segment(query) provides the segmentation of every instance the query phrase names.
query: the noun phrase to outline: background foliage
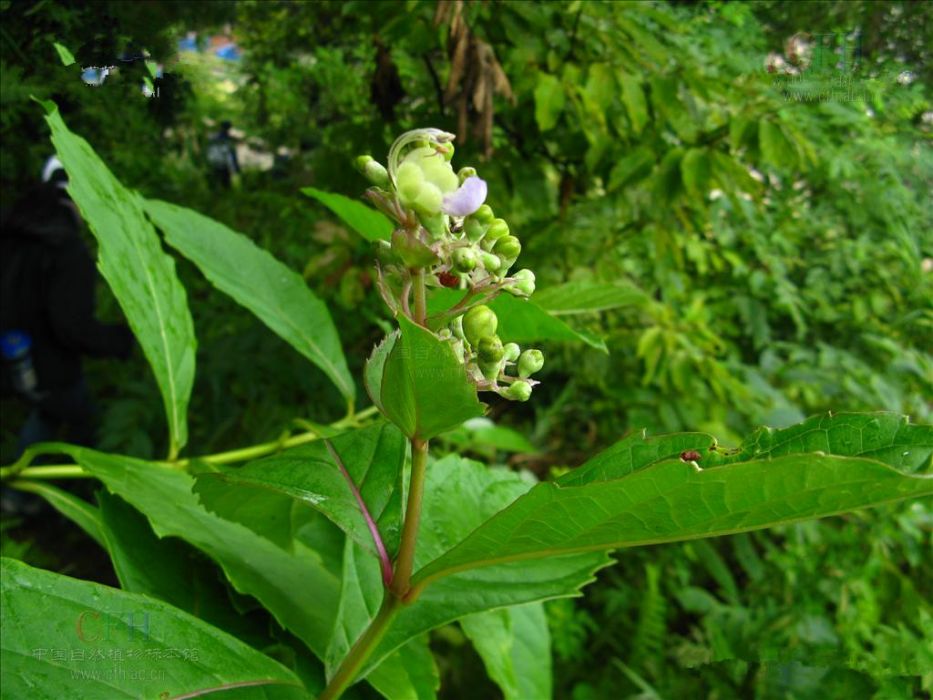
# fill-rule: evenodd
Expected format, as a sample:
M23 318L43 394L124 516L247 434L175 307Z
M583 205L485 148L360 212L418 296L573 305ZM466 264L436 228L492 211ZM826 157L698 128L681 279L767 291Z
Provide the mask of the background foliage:
M57 2L2 3L2 203L4 210L31 181L51 149L35 97L53 99L121 180L148 196L192 207L246 234L301 274L335 314L352 377L385 327L385 312L372 286L370 246L298 190L310 185L356 197L363 184L348 166L348 155L370 152L379 158L397 132L427 124L458 132L458 157L480 161L497 209L506 212L524 241L522 264L538 270L540 287L595 279L628 290L598 312L567 315L570 325L605 339L608 354L578 343L552 344L535 402L494 406L492 419L526 434L531 443L514 449L472 430L448 440L545 477L575 465L630 431L705 430L734 441L758 424L784 426L825 410L893 410L929 423L933 390L933 329L930 84L929 3L605 3L579 2L338 2L203 4L109 2L80 8ZM549 606L557 697L914 697L933 683L929 502L777 531L621 552L585 602L561 600ZM343 399L324 377L232 302L213 292L192 266L179 263L200 343L188 438L198 454L276 438L294 418L326 422L342 414ZM100 448L150 458L164 454L161 401L140 354L128 365L90 364L91 377L105 412ZM236 193L218 196L208 189L201 153L211 123L229 117L259 153L286 147L290 156L271 171L245 171ZM791 58L785 43L796 34L861 37L862 64L793 76L764 70L769 51ZM159 100L139 95L142 65L123 67L98 89L82 84L77 66L62 67L51 42L69 47L78 59L146 47L170 72ZM459 630L450 626L433 637L449 698L474 694L479 663ZM185 31L218 32L228 23L245 57L234 65L205 54L176 53ZM38 535L4 524L4 548L45 566L56 550L27 544ZM23 408L4 400L4 464ZM114 300L102 297L105 315L118 316Z

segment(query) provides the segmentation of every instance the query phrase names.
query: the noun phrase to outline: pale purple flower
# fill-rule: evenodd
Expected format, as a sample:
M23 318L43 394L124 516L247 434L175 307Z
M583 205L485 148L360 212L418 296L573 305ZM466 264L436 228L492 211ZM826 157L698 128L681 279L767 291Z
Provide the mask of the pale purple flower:
M467 216L477 211L485 201L487 194L487 183L479 177L467 177L462 185L455 191L445 195L441 209L445 213L452 216Z

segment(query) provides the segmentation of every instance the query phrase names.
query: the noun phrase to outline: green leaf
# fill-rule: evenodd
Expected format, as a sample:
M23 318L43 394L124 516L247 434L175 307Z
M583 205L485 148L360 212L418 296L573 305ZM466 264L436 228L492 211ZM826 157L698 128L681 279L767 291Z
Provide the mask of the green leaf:
M664 460L672 459L687 451L705 451L716 441L710 435L699 433L685 433L647 437L644 430L626 438L608 448L577 468L559 478L556 482L563 486L576 486L623 477L633 472Z
M668 204L674 200L681 192L683 188L680 165L684 152L679 148L673 148L666 153L654 174L654 194L659 203Z
M871 413L844 413L813 416L797 425L778 430L765 427L759 429L746 438L737 450L724 449L714 441L704 450L698 446L690 449L702 449L701 462L706 467L804 452L821 452L832 455L871 458L901 471L914 473L929 465L933 454L933 430L930 426L911 424L905 416L886 412Z
M212 465L190 470L196 480L194 490L202 504L211 512L226 520L239 523L285 550L292 551L296 542L300 541L299 532L315 519L316 512L308 508L306 504L278 490L251 488L249 498L244 498L243 485L225 478L228 473L236 477L236 469L227 469ZM220 475L214 479L210 475Z
M605 553L584 553L509 564L464 572L441 580L423 590L416 601L401 610L364 670L364 674L388 654L425 632L473 613L575 594L580 588L593 580L593 572L611 562ZM533 481L508 470L488 468L481 464L452 455L429 465L427 472L421 526L415 558L416 569L436 558L531 487ZM369 578L374 578L372 558L363 563L370 568Z
M512 429L497 425L487 418L479 417L468 420L459 429L443 434L442 439L460 447L461 451L465 449L473 449L479 452L488 452L492 457L497 449L506 452L531 454L537 452L533 444L521 433Z
M168 243L196 265L213 285L252 312L274 332L323 371L348 401L352 401L355 394L355 385L347 367L337 330L325 304L314 295L300 275L254 244L251 240L216 221L187 208L156 200L145 200L146 212L163 232Z
M155 599L29 567L21 562L5 558L0 559L3 589L2 630L3 697L15 698L126 698L204 695L238 687L255 687L255 697L309 698L299 679L282 665L233 637L191 615Z
M173 537L158 538L143 515L119 497L102 490L98 493L106 546L122 589L155 597L222 629L248 642L261 645L269 641L245 616L239 615L229 602L229 592L221 582L218 571L181 540Z
M530 698L545 700L552 697L550 636L543 604L539 602L475 614L462 618L459 623L483 660L489 675L500 687L506 700L524 700Z
M353 644L377 613L381 605L385 589L379 567L369 554L351 539L346 537L344 553L340 600L333 633L328 644L324 659L328 677L331 677Z
M759 123L758 135L761 153L765 162L780 170L793 167L796 162L793 146L788 140L779 124L767 119L763 119Z
M632 462L633 450L620 450L619 471L613 474L611 461L589 471L585 483L569 486L562 482L540 484L475 530L465 540L415 575L414 584L426 584L451 574L493 564L551 557L561 554L627 547L736 533L840 513L902 499L933 495L933 475L916 476L903 473L878 460L846 455L856 444L863 454L890 451L889 435L881 431L871 432L842 423L836 429L845 439L822 442L832 449L839 445L842 455L819 452L793 453L798 447L806 449L807 444L790 441L785 454L763 453L750 460L707 469L697 467L692 455L657 462L645 469ZM928 454L933 447L933 427L924 426L909 438L912 447Z
M413 639L390 655L377 667L367 675L366 680L388 700L432 700L436 698L440 683L439 670L429 647L427 634Z
M82 499L53 485L33 480L20 480L11 484L12 487L41 496L60 513L76 524L102 547L107 550L107 543L104 536L100 510Z
M677 78L673 76L656 75L651 78L651 101L655 118L664 120L681 140L687 143L693 143L697 137L698 126L694 115L688 112L679 95L680 87Z
M285 500L283 520L291 520L288 506L291 501L320 511L364 548L375 552L373 538L347 477L351 479L367 506L367 510L376 522L390 552L394 551L399 536L400 496L398 489L402 468L405 461L407 444L402 434L391 424L380 422L366 428L345 433L332 439L332 447L340 457L347 471L346 476L335 462L322 440L292 449L236 468L198 474L194 489L207 509L231 518L230 502L250 502L253 490L281 495Z
M561 319L551 314L532 300L520 299L507 293L494 298L488 305L497 314L499 321L498 333L503 342L530 343L548 340L582 342L589 346L608 353L607 346L603 340L592 335L575 329L568 325ZM428 309L431 314L440 313L454 306L463 296L463 291L448 289L437 289L432 291L428 299Z
M640 146L625 155L617 161L610 172L607 188L609 192L615 191L638 179L642 179L650 173L656 161L656 154L648 146Z
M364 385L375 406L384 414L385 412L382 402L382 383L386 361L393 350L400 337L400 331L396 330L387 335L373 350L364 368Z
M710 189L711 167L711 161L705 148L691 148L685 154L680 164L682 179L687 193L702 206Z
M622 100L632 126L633 132L637 135L641 134L648 122L648 111L646 98L641 84L637 77L631 74L624 73L619 75L619 81L622 93Z
M409 438L428 439L460 425L463 421L483 414L483 405L479 402L475 388L449 342L439 340L433 333L400 316L399 320L401 333L398 339L377 349L366 371L367 385L371 392L379 392L373 399L387 417ZM377 367L382 364L382 378L378 380Z
M68 67L76 63L74 56L68 48L57 42L53 42L53 45L60 59L63 66Z
M539 290L535 293L534 302L552 315L567 315L603 311L626 307L643 307L648 304L649 298L645 293L633 285L621 282L614 283L591 280L579 280Z
M555 127L564 108L566 98L563 86L559 78L543 72L538 75L537 83L534 91L535 109L535 118L541 132L547 131Z
M380 212L367 206L362 203L339 194L325 192L312 187L304 187L301 191L306 195L317 200L328 208L346 224L368 241L373 242L379 240L390 241L394 226L390 219Z
M187 410L194 378L196 341L185 292L176 275L174 262L162 249L157 234L143 213L143 200L138 194L125 188L110 172L84 139L69 131L53 103L43 103L48 113L45 118L52 130L52 141L69 177L68 191L97 240L99 248L98 267L113 291L154 373L162 394L170 432L171 454L176 454L187 442Z
M302 542L295 543L293 553L284 550L240 524L223 519L205 510L191 490L196 481L186 473L128 457L103 454L89 449L56 443L55 450L70 456L87 471L102 481L112 493L117 494L145 515L158 537L177 536L202 551L219 564L236 590L257 598L282 625L304 641L318 657L322 658L332 629L339 592L339 564L325 559ZM308 600L315 600L315 605L308 605Z
M736 151L742 148L754 145L756 136L755 121L747 117L737 115L730 120L729 125L729 139L732 150Z

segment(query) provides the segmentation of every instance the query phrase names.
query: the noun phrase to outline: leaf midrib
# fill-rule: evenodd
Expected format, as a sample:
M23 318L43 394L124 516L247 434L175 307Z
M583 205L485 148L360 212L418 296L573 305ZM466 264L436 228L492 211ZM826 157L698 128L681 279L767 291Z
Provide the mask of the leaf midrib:
M570 547L548 547L534 551L476 559L423 575L422 572L430 568L434 562L428 564L412 577L412 585L421 588L438 579L468 570L517 561L614 549L708 538L741 533L803 521L831 517L853 511L851 507L824 513L818 516L807 515L782 519L767 525L757 525L719 530L713 535L708 531L685 535L679 535ZM873 462L879 466L912 481L931 481L930 493L933 493L933 475L915 475L903 474L883 463ZM905 499L915 494L896 495L880 500L874 500L858 509L872 507ZM484 526L485 522L476 528L457 545L434 560L439 561L453 552ZM519 523L512 528L513 532L518 530L525 521L534 516L534 509ZM640 470L620 479L610 481L621 481L636 474L642 475L645 470ZM506 511L516 503L518 499L496 514L493 518ZM557 487L561 489L585 488L581 486ZM824 455L841 459L854 459L851 457L840 457L832 455ZM847 486L863 482L848 482ZM604 520L593 527L606 524ZM653 466L657 467L665 463L661 462ZM650 500L664 497L660 495ZM649 501L642 501L639 506Z

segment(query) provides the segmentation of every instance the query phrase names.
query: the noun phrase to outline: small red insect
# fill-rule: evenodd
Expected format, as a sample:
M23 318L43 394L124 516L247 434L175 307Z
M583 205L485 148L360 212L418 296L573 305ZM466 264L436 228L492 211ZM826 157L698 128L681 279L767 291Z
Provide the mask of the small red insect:
M437 277L440 284L445 287L452 288L458 286L459 282L459 277L452 273L445 271L438 273Z
M680 459L686 462L691 461L698 462L701 458L701 454L694 450L683 451L680 455Z

